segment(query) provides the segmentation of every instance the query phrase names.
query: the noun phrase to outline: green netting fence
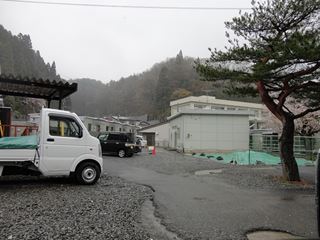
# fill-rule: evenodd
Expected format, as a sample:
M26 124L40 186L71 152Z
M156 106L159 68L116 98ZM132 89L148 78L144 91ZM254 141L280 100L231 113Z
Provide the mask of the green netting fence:
M313 161L316 160L317 154L320 147L320 137L294 136L294 152L296 157L311 160ZM279 135L253 134L251 134L249 141L250 150L269 153L273 155L279 155Z

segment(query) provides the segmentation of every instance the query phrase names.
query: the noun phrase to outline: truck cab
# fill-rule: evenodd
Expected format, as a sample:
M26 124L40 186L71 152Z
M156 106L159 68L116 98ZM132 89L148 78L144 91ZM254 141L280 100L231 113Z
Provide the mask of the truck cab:
M27 166L28 169L37 171L44 176L70 176L75 178L80 184L94 184L99 178L103 168L103 164L101 146L99 140L90 134L80 119L75 113L59 110L43 108L41 112L41 116L40 121L36 147L35 149L21 149L21 146L14 147L14 143L9 147L2 147L0 138L0 173L6 173L5 168L8 166ZM16 140L12 137L12 141Z

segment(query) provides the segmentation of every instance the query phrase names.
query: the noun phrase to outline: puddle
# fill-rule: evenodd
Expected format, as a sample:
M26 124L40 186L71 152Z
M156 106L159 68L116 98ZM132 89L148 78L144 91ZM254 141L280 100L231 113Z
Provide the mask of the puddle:
M293 201L296 199L292 196L284 196L280 198L282 199L280 200L289 201Z
M290 234L285 232L275 231L256 231L258 232L254 232L247 234L247 236L248 240L288 240L303 239L307 239L302 237L301 237Z
M167 230L165 226L161 224L161 219L157 217L154 215L155 211L155 208L152 201L150 200L146 200L142 207L142 224L147 231L148 229L148 231L151 236L150 240L162 239L165 240L181 240L176 234Z
M215 169L211 170L205 170L197 171L196 170L195 175L199 176L206 175L218 174L223 172L223 169Z

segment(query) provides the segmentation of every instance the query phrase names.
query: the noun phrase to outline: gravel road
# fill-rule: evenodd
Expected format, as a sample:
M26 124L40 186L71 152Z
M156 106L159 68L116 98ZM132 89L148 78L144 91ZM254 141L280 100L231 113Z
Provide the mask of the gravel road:
M246 239L246 232L258 229L271 229L289 232L301 236L312 238L316 237L316 214L314 202L314 185L312 181L305 185L285 182L280 180L281 168L277 166L245 166L225 164L209 159L197 158L157 148L156 156L150 155L145 152L138 154L131 158L125 158L121 159L111 156L104 157L104 163L105 169L110 175L119 176L127 180L152 186L155 191L154 198L156 214L168 230L175 233L182 239ZM304 180L307 172L314 173L314 168L304 168L301 175ZM198 174L198 171L210 172L208 174Z
M0 180L0 239L116 239L149 239L149 235L141 226L141 207L145 200L152 198L152 191L146 187L132 183L127 182L117 177L111 177L103 176L95 186L80 186L69 182L68 179L56 178L51 179L37 178L28 178L6 177Z

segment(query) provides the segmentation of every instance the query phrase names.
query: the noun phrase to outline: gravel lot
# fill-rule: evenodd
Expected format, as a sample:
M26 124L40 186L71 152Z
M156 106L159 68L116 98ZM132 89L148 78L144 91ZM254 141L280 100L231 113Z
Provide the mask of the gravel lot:
M93 186L81 186L73 184L67 179L57 178L49 179L29 177L6 177L0 180L0 239L37 239L149 239L148 233L141 227L141 207L145 200L152 198L152 193L150 189L146 187L127 182L119 178L103 176L97 184Z
M117 177L103 176L95 186L82 186L71 183L68 179L60 178L14 177L4 177L0 179L0 239L142 239L150 239L149 232L143 226L141 216L141 208L146 199L152 199L152 191L147 187L129 182ZM116 157L107 157L111 160L127 163L132 166L150 169L163 174L170 175L190 176L197 179L206 178L213 181L217 178L222 178L227 182L244 188L257 189L270 189L306 191L313 192L314 185L295 185L283 183L274 177L282 174L278 169L267 167L239 166L227 165L208 159L199 159L174 152L170 152L157 148L158 154L154 157L145 152L130 158L120 159ZM221 173L205 176L194 176L195 170L222 169Z

